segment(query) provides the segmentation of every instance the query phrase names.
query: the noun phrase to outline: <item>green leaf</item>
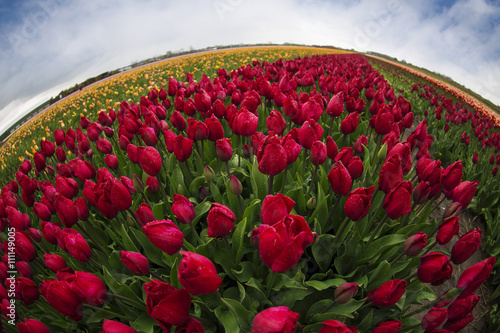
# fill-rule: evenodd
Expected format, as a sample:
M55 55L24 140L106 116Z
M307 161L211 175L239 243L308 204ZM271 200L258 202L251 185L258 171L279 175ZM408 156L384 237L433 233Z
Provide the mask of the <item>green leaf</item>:
M323 234L318 237L317 241L313 243L312 247L312 251L314 258L318 264L320 268L324 271L328 270L328 268L331 262L333 254L333 246L335 237L330 234Z
M389 280L391 276L390 274L391 272L391 265L385 260L381 262L380 263L370 276L368 285L366 289L369 290L377 288L385 282Z
M255 210L258 208L261 201L260 199L254 199L247 207L245 210L243 217L244 216L247 220L248 225L252 226L254 223L255 217L254 219L255 214Z
M309 309L306 318L312 318L308 321L313 322L320 322L331 319L338 318L342 321L342 318L354 318L354 313L365 303L365 299L360 300L352 299L348 302L344 304L335 304L327 311L323 313L324 309L330 305L334 301L329 299L327 300L323 300L316 303Z
M205 181L205 180L204 176L198 176L193 180L189 186L189 192L191 196L196 196L198 193L198 191L201 186Z
M387 248L392 247L405 242L407 238L405 235L397 234L389 234L378 239L374 241L364 250L355 264L356 266L375 261L381 253L387 249Z
M253 193L258 198L262 200L264 199L268 192L267 183L268 185L268 176L265 175L261 173L258 169L258 163L256 158L255 157L251 171L251 179L255 180L257 193Z
M153 205L152 210L154 216L156 220L161 220L165 219L164 215L163 208L164 203L162 202ZM164 199L167 200L167 198Z
M173 264L171 268L170 277L170 282L174 287L179 288L181 287L180 283L178 279L178 264L179 260L178 257L176 257Z
M271 300L276 306L286 306L292 308L295 303L303 299L307 296L313 293L315 291L312 289L302 289L282 288L279 292L272 295Z
M233 332L238 333L240 332L240 328L237 319L227 306L220 306L216 308L214 312L216 316L225 328L225 332Z
M240 262L241 259L243 254L243 246L244 238L246 233L247 219L243 217L243 220L238 223L232 236L232 250L234 254L235 260L236 263Z
M121 283L114 277L113 277L105 267L103 267L103 277L104 281L109 288L114 294L122 296L130 299L144 305L144 311L146 307L142 299L133 292L128 285Z
M356 326L359 331L362 332L368 332L369 328L372 326L373 316L374 310L371 310L368 315L365 315L362 321Z
M235 315L240 327L244 331L250 331L252 322L255 315L250 310L245 309L241 303L235 300L228 298L221 298L221 300L233 313Z
M153 333L154 331L154 327L158 325L155 320L146 313L144 313L133 322L130 326L139 332L149 333Z
M238 264L238 266L239 270L233 269L231 270L239 282L243 283L247 282L254 276L255 270L256 268L254 263L250 261L244 261Z
M317 281L313 280L307 281L304 283L307 287L308 286L312 287L319 291L320 291L333 287L337 287L341 284L346 282L346 280L338 278L334 278L336 279L331 279L323 281Z
M139 252L139 251L135 244L131 239L124 225L125 224L121 224L121 235L123 243L123 244L128 251L130 251Z

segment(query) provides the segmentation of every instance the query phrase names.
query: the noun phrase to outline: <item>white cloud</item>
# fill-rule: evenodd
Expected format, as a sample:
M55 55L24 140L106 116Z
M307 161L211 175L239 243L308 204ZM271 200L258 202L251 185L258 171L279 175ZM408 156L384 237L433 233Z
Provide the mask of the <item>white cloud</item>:
M17 5L14 13L0 9L0 17L11 16L1 27L0 80L0 133L6 129L7 120L30 110L37 99L41 102L58 91L106 71L125 66L135 61L177 50L238 43L286 42L331 45L365 51L370 50L384 53L449 76L499 105L500 98L494 94L500 87L500 24L500 7L484 0L458 0L450 8L437 6L434 1L382 0L337 1L317 0L300 1L296 0L233 0L191 1L135 0L120 1L30 0Z

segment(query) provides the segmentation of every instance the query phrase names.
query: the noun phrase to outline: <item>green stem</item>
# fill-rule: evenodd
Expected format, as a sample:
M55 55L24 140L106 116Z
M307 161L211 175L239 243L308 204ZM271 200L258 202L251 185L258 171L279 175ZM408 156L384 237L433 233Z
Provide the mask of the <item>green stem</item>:
M433 248L437 245L437 241L436 240L431 244L430 244L422 255L422 256L430 252L431 249L432 251L432 247Z
M310 185L307 192L306 197L310 194L311 190L314 185L315 179L316 178L319 166L320 165L316 165L315 168L314 173L313 171L313 176L311 180Z
M274 284L277 274L277 272L273 271L272 270L268 276L268 279L266 289L266 298L269 299L270 293Z
M390 264L392 266L404 256L405 255L403 252L399 254Z
M224 242L231 257L231 260L233 267L235 263L235 260L233 252L227 236L228 235L224 235L223 238Z
M149 274L150 274L157 279L163 282L167 282L168 281L164 280L161 276L156 273L151 271L152 270L149 270Z
M323 309L320 313L320 314L323 313L327 312L329 310L336 304L334 299L333 302Z
M274 177L273 175L269 175L268 182L268 195L273 195L273 185Z

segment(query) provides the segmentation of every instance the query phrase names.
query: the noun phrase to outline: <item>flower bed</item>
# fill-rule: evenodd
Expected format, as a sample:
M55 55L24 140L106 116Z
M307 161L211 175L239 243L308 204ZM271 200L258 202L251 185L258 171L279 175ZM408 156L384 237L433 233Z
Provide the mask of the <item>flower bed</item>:
M140 98L121 101L94 116L82 115L76 127L56 130L16 170L15 177L2 188L0 207L5 254L3 262L6 295L2 304L4 330L11 331L9 304L15 303L14 322L20 331L112 331L239 332L364 332L431 331L438 328L457 332L473 320L472 310L479 297L473 293L492 272L495 256L472 265L468 260L479 246L480 229L465 233L457 229L459 212L470 205L479 182L463 179L463 161L455 161L445 168L428 153L434 142L424 120L413 131L413 105L401 95L359 54L305 56L294 60L255 61L232 71L219 67L213 80L203 75L197 83L189 72L183 81L170 76L164 90L151 87ZM437 296L432 289L449 279L453 270L466 267L454 289ZM439 220L428 218L443 196L453 201ZM454 241L452 253L446 253L439 247ZM6 273L16 267L13 280ZM7 294L14 285L15 299ZM414 317L425 312L423 320ZM13 254L17 262L10 267Z

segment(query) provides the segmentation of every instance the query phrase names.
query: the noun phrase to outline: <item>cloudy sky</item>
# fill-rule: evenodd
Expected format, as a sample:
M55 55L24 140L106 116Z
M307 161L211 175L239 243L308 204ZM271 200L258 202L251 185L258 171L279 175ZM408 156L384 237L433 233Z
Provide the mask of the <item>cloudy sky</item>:
M0 0L0 133L4 132L19 117L62 90L108 70L119 68L140 60L173 51L195 49L218 45L267 42L330 45L362 51L376 51L446 75L500 106L500 3L495 0L352 0L109 0L105 1L87 0Z

